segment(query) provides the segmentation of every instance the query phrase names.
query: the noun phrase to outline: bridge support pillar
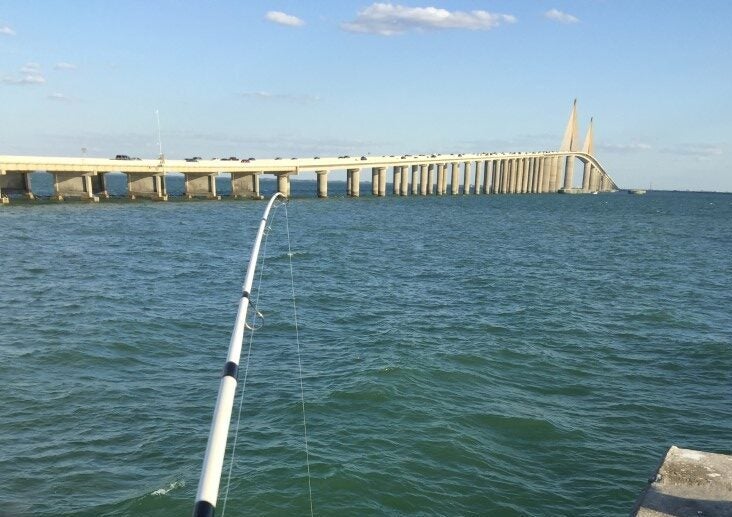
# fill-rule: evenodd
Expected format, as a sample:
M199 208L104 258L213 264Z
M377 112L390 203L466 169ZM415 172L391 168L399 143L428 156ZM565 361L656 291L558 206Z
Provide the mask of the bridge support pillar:
M490 162L491 161L487 160L483 162L483 173L482 194L490 194Z
M6 188L7 177L6 179L7 173L5 170L0 170L0 205L9 204L9 197L3 194L2 189Z
M96 175L96 172L87 173L83 172L53 172L53 186L54 188L53 199L61 201L68 197L77 198L85 201L98 202L100 197L94 195L94 188L92 182L92 176Z
M430 163L427 168L428 172L427 173L427 195L434 195L434 182L435 168L435 164Z
M525 194L526 182L526 158L519 158L518 169L517 193L521 194Z
M536 175L537 170L538 158L534 157L529 160L529 177L527 187L527 193L533 193L535 192L534 188Z
M496 160L493 165L493 194L500 194L501 192L502 179L501 175L503 174L503 160Z
M511 179L508 185L508 194L516 194L516 185L518 181L518 159L514 158L508 162L511 169Z
M371 176L372 188L371 190L372 196L378 196L379 189L379 185L378 168L376 167L372 167L371 172Z
M483 161L475 161L475 169L473 187L473 193L478 196L481 192L482 166Z
M521 194L522 172L522 158L517 158L513 160L513 194Z
M567 155L565 161L565 166L564 177L563 188L567 190L571 189L573 186L573 179L574 165L575 159L574 155Z
M551 157L549 167L549 183L547 189L549 193L555 192L557 187L557 178L558 170L557 157Z
M527 184L527 193L534 193L536 173L537 158L533 157L529 159L529 168Z
M507 159L505 162L505 175L504 179L506 184L504 193L511 194L512 177L513 171L513 160Z
M506 194L514 194L515 176L515 165L513 159L508 159L506 162Z
M401 187L401 175L402 173L401 166L395 165L393 167L393 178L392 193L396 196L400 195Z
M420 195L423 196L427 195L427 168L428 168L426 164L419 164L420 172Z
M598 171L591 163L590 168L590 172L589 189L592 193L598 191L598 187L599 183L598 178Z
M107 189L106 174L102 172L97 172L91 179L92 192L100 198L109 199L110 196Z
M323 198L323 199L328 197L328 170L316 170L317 186L317 192L318 198Z
M506 160L501 159L497 163L496 194L502 194L506 193L505 189L506 181Z
M386 168L380 167L378 170L378 197L386 197Z
M535 173L535 177L534 181L535 185L534 190L535 193L541 193L541 189L543 178L544 157L537 157L536 160Z
M10 201L8 194L16 193L22 193L24 197L31 200L35 199L31 186L31 172L12 171L0 170L0 204L8 204Z
M497 173L498 175L499 162L496 160L491 160L491 173L490 190L490 194L497 194L496 187L498 180Z
M163 173L126 173L127 177L127 185L128 195L129 199L146 198L159 201L167 201L168 197L166 189L165 176Z
M401 166L401 173L400 196L407 196L409 193L409 176L410 168L407 166Z
M559 168L560 162L562 157L557 155L552 158L552 163L551 167L550 178L549 191L553 193L557 192L559 188Z
M606 192L610 190L609 185L609 180L607 175L605 174L601 174L601 185L600 189L602 192Z
M264 197L260 194L259 173L251 172L232 172L231 175L232 197L236 198L261 199Z
M543 187L544 179L546 171L546 162L544 157L539 157L537 165L537 187L536 193L543 193Z
M538 168L540 161L539 157L534 157L531 161L530 193L536 193L537 191L536 184L537 186Z
M507 173L506 175L507 177L506 194L514 194L515 176L515 167L513 158L506 161Z
M411 165L411 180L410 193L413 195L418 195L419 171L419 165Z
M592 164L587 160L586 162L584 162L582 182L582 190L585 194L590 191L590 176Z
M277 189L279 193L288 198L290 197L290 182L288 173L277 173Z
M192 199L196 197L203 197L209 199L221 200L221 196L217 195L216 182L216 177L219 173L192 173L186 172L184 175L184 194L188 199Z
M451 162L451 195L459 195L459 163L455 162Z
M522 191L522 187L524 174L524 158L519 158L516 162L517 172L516 177L517 175L516 182L516 193L521 195Z
M510 160L504 159L501 162L501 193L504 194L510 193Z
M552 157L548 156L542 158L540 178L539 187L539 193L545 193L549 192L549 185Z
M351 197L360 197L360 168L349 169L351 176Z
M443 190L443 185L445 177L445 165L440 163L441 164L437 164L437 179L436 194L441 197L444 193Z
M471 188L471 162L465 162L463 164L463 195L467 195L470 194Z
M592 165L590 163L589 170L588 191L588 192L592 192L595 190L594 187L594 173Z

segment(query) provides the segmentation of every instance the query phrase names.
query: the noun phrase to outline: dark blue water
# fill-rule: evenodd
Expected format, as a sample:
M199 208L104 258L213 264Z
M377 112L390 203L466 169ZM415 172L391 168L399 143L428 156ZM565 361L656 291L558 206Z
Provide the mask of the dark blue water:
M732 419L732 196L719 194L480 196L345 199L314 199L315 182L294 183L295 198L288 207L309 436L315 515L625 515L669 444L730 454ZM216 394L250 248L265 203L244 201L55 203L14 201L0 209L0 401L0 501L9 515L188 515L191 511ZM279 208L269 235L259 305L266 321L254 339L226 515L308 515L309 509L284 207Z

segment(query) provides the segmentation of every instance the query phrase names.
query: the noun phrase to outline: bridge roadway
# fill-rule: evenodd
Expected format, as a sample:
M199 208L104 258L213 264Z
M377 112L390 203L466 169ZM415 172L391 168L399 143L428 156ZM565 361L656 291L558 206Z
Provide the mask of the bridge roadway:
M21 194L33 200L30 173L40 171L51 173L54 178L54 199L75 198L96 202L101 197L108 197L104 175L110 172L121 172L127 175L128 195L132 200L139 197L160 200L168 200L164 176L169 173L182 173L185 178L185 196L218 199L215 177L220 174L230 174L233 197L260 199L259 178L261 174L271 174L277 177L278 190L285 195L290 195L289 177L305 171L314 171L317 176L317 193L319 197L328 197L328 173L337 170L347 170L347 194L352 197L360 196L360 171L371 167L372 177L372 195L386 196L386 169L393 169L393 195L498 194L613 191L617 186L594 156L586 152L568 151L538 152L373 156L341 158L334 157L279 159L257 159L252 161L143 159L125 160L80 157L0 156L0 198L4 204L11 199L5 194ZM574 161L578 159L584 164L582 187L573 188Z

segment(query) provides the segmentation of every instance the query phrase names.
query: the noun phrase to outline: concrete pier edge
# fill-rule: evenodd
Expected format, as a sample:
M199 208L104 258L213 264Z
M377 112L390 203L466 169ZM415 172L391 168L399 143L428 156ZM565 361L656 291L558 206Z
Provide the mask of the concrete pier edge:
M647 485L638 498L630 514L634 517L671 517L732 516L732 455L706 452L682 448L672 445L668 450L649 479Z

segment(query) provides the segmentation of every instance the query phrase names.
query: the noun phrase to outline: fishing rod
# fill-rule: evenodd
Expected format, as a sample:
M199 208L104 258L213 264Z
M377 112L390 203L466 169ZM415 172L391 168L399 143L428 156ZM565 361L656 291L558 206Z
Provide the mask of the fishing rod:
M214 412L193 512L193 517L210 517L214 516L226 446L237 382L237 377L247 315L250 302L250 295L261 243L271 208L278 197L287 198L278 191L270 199L262 217L252 250L229 346L227 360L221 377L219 390Z

